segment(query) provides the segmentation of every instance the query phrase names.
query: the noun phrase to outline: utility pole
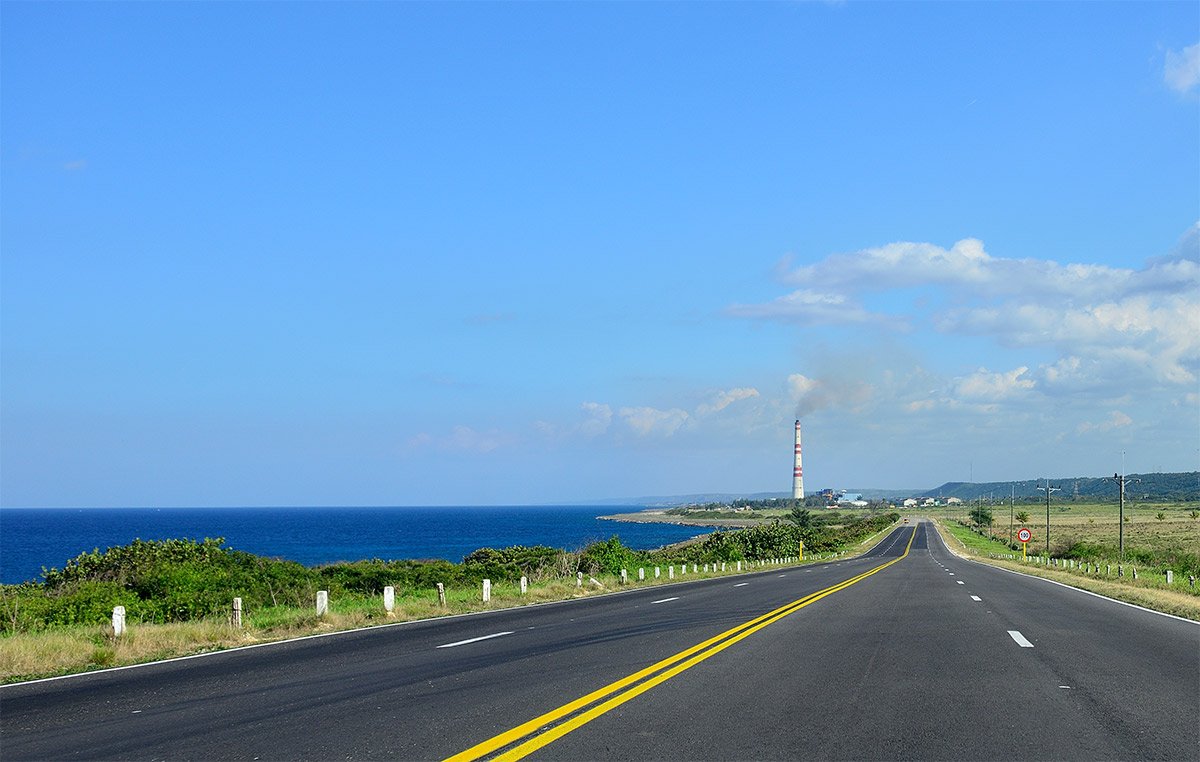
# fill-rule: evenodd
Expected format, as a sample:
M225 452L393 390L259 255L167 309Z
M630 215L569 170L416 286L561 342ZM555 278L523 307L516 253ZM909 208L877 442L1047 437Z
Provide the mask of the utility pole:
M1051 487L1048 478L1046 487L1037 487L1037 489L1045 491L1046 495L1046 555L1048 559L1050 555L1050 494L1054 491L1061 491L1060 489Z
M1010 547L1012 546L1013 538L1015 507L1015 483L1011 485L1010 506L1010 527L1008 543Z
M1141 479L1129 479L1123 474L1115 474L1111 478L1119 485L1119 555L1122 560L1124 559L1124 548L1123 535L1125 492L1126 484L1133 483L1140 483Z

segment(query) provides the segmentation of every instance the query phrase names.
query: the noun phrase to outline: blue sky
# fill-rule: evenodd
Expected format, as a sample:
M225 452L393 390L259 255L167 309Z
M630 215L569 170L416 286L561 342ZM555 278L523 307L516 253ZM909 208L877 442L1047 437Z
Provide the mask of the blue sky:
M1200 7L1193 3L847 3L306 3L4 3L1 48L0 506L509 504L661 494L789 490L792 417L804 415L807 487L931 487L946 481L1093 475L1128 471L1195 470L1200 459Z

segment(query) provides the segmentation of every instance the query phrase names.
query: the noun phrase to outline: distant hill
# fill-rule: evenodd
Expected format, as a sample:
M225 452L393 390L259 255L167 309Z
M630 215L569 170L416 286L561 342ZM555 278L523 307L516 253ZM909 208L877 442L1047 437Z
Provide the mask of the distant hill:
M864 488L844 488L847 492L860 494L866 499L898 499L921 496L949 498L954 497L967 501L990 496L996 500L1008 497L1015 486L1016 497L1021 500L1045 495L1036 486L1046 484L1044 479L1016 482L948 482L928 490ZM1127 474L1126 499L1200 501L1200 471L1176 473ZM667 496L649 496L592 500L580 504L603 506L636 505L651 507L669 507L692 504L727 503L737 499L764 500L790 498L790 492L760 492L756 493L701 493ZM1050 478L1050 485L1062 491L1052 493L1052 499L1117 500L1117 486L1111 477Z
M1185 501L1200 500L1200 471L1175 473L1127 474L1126 499L1153 500L1176 500ZM949 482L920 494L933 497L955 497L968 501L990 496L997 499L1010 496L1014 488L1017 499L1045 496L1045 492L1036 488L1047 484L1045 479L1017 482L997 482L977 483ZM1061 491L1052 493L1052 499L1118 500L1118 484L1110 477L1071 477L1067 478L1049 478L1049 484Z
M713 503L727 503L739 499L762 500L791 498L791 492L731 493L701 493L667 496L648 496L629 498L606 499L586 501L586 504L602 506L613 505L638 505L650 507L671 507L685 505ZM929 494L920 490L907 489L847 488L846 492L862 494L865 499L899 498Z

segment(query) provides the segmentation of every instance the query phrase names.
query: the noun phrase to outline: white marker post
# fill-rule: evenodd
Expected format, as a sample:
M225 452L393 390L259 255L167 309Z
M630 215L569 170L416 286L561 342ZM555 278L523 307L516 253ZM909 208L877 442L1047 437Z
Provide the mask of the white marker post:
M324 590L318 590L316 597L316 611L318 616L323 616L328 613L329 603L328 591Z
M439 606L444 608L447 604L444 583L438 582L436 586Z
M239 597L234 597L233 602L231 621L232 626L236 628L240 628L243 626L242 621L242 599Z
M383 602L385 610L389 614L393 612L395 607L395 590L394 586L385 586L383 593Z
M111 621L115 637L120 637L126 632L126 614L124 606L115 606L112 613Z
M485 602L489 602L491 597L491 579L482 579L482 600Z
M526 576L522 576L520 579L520 591L521 595L527 594L528 590L528 580Z

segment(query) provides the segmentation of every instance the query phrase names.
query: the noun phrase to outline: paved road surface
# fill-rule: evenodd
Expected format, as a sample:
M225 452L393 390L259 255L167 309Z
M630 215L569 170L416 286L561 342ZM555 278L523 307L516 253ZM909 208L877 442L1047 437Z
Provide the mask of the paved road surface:
M118 671L0 688L0 755L5 759L443 759L471 749L534 759L1200 759L1200 626L956 558L927 523L898 529L862 559L634 591L595 599L349 633Z

